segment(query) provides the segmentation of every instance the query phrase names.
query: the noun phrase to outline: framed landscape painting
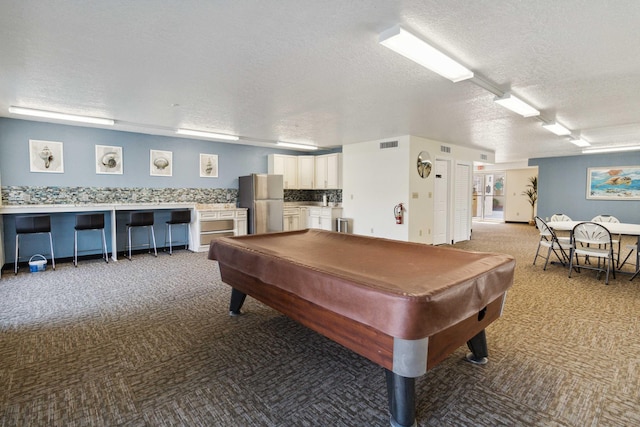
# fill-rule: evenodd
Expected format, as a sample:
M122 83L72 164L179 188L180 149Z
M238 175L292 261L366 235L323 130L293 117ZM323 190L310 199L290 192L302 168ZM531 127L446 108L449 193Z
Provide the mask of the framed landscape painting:
M640 166L622 166L618 167L606 167L588 168L587 177L587 199L606 200L640 200Z

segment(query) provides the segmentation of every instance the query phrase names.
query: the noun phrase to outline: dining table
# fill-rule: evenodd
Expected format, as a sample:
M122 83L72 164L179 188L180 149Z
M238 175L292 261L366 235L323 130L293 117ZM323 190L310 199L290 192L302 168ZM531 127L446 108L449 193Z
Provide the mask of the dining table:
M597 222L604 227L613 235L619 235L632 236L636 237L636 257L635 269L632 273L633 275L630 280L632 280L639 275L640 271L639 260L640 262L640 251L637 250L640 248L640 224L627 223ZM571 232L575 226L583 222L593 222L591 221L577 221L574 220L570 221L553 221L547 222L548 226L555 231L567 231ZM618 269L616 269L616 272L629 273Z

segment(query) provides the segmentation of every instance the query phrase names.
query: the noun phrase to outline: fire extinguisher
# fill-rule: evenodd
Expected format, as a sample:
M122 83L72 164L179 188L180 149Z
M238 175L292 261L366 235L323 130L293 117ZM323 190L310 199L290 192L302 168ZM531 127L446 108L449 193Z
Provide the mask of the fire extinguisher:
M404 208L402 202L394 207L394 214L396 222L396 224L402 224L403 222L403 216Z

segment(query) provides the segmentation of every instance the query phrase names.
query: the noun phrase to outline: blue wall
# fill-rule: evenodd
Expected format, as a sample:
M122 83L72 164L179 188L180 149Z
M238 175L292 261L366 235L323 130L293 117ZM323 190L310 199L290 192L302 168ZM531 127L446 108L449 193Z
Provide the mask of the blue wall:
M238 177L252 173L267 173L267 156L272 153L301 154L297 152L235 144L142 134L136 133L4 118L0 118L0 177L2 186L113 187L186 188L238 188ZM30 139L63 142L64 173L30 173L28 147ZM123 146L123 175L103 175L95 173L95 145ZM151 149L173 151L173 177L149 176L149 153ZM199 157L200 153L218 155L219 167L219 178L199 178Z
M236 144L152 135L6 118L0 118L0 176L2 186L81 187L166 188L238 188L238 177L252 173L267 173L268 154L276 153L300 155L298 151L274 149ZM29 163L29 139L63 142L64 173L31 173ZM56 258L73 256L73 236L74 214L53 214L51 218ZM95 145L123 146L123 175L95 174ZM150 176L149 153L151 149L173 152L173 177ZM21 260L25 261L31 254L41 252L48 253L48 241L44 235L26 237L21 244ZM219 167L218 178L200 178L199 173L199 153L218 155ZM6 262L13 262L15 246L14 220L11 215L6 215L4 220ZM156 237L159 247L164 244L164 224L169 215L167 211L156 211ZM94 253L100 253L100 241L98 234L81 237L80 249L91 248ZM120 252L126 240L124 229L125 217L118 220L118 239ZM110 233L110 220L108 216L106 233Z
M619 166L640 166L640 152L618 153L564 157L529 159L529 166L538 166L538 216L544 218L549 217L555 213L565 213L575 220L589 220L600 214L608 214L617 217L621 222L640 223L640 200L591 200L586 198L587 184L587 169L591 167L610 167L614 169Z

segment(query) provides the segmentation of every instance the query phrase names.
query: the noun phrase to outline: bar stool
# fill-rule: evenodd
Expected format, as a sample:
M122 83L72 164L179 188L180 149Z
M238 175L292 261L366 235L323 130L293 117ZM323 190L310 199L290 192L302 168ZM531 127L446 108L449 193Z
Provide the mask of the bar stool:
M175 210L171 211L171 219L166 222L166 230L168 231L165 235L165 248L167 245L167 237L168 235L169 250L169 254L172 255L172 226L177 225L183 224L185 227L185 249L187 249L189 244L189 225L188 225L191 221L191 209L185 209L183 210Z
M128 255L129 260L132 260L131 251L131 229L135 227L147 227L149 235L148 247L151 248L151 239L153 242L154 254L157 258L157 253L154 229L153 225L154 223L154 213L151 211L146 211L144 212L131 212L130 217L130 222L126 226L128 237Z
M76 219L74 235L74 264L77 268L78 260L77 261L78 250L78 231L101 231L103 253L105 262L108 262L108 257L104 226L104 213L93 213L91 214L77 214Z
M15 219L16 239L15 246L15 262L14 271L17 276L18 271L19 249L19 238L21 234L29 234L48 233L49 237L52 266L53 270L55 270L55 261L54 254L51 231L50 216L48 215L35 215L33 216L17 216Z

